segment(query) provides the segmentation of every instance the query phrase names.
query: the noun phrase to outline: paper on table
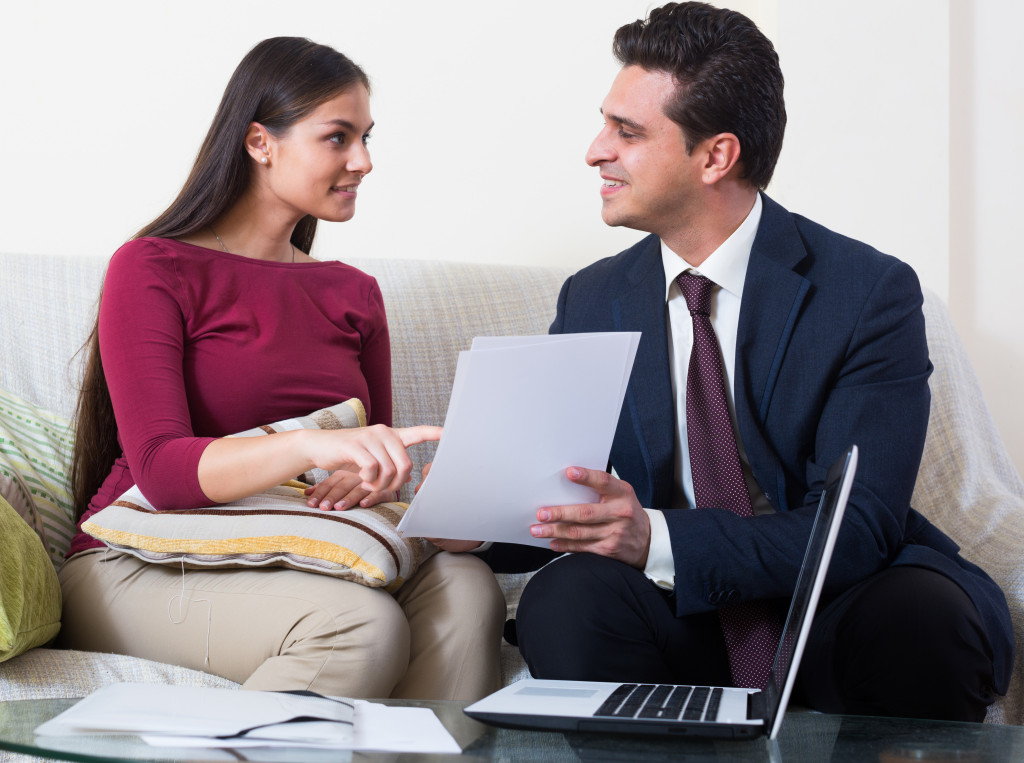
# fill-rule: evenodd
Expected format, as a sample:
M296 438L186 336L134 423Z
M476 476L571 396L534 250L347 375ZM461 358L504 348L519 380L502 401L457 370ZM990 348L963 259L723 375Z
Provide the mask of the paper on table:
M141 734L141 738L146 744L157 747L196 747L234 749L268 747L294 747L318 749L353 749L354 732L350 726L342 733L339 729L339 724L323 721L307 721L278 724L257 729L253 734L225 737L161 735Z
M338 733L350 737L354 711L352 700L340 700L275 692L249 691L157 684L120 683L100 688L64 712L36 728L36 733L42 735L121 734L221 737L235 736L252 729L271 727L298 719L327 721L338 728Z
M173 737L142 737L150 745L165 747L211 747L240 748L282 746L314 748L347 749L358 751L413 752L439 754L443 753L460 754L462 749L430 709L388 706L363 700L355 700L355 723L351 740L343 744L315 742L317 732L310 727L310 738L302 738L303 728L314 724L288 724L297 727L299 733L290 740L269 741L264 739L235 738L223 739Z
M540 507L594 501L594 491L570 482L563 472L568 466L605 469L640 335L634 332L568 334L527 337L477 337L471 350L460 354L442 438L430 472L398 527L408 535L508 542L547 546L547 540L534 538L528 533Z
M150 745L164 747L248 748L263 747L290 747L458 754L462 749L430 709L386 706L361 700L338 700L282 693L150 684L117 684L103 687L36 729L38 735L66 736L123 734L140 736Z
M403 752L444 753L461 754L461 748L431 709L424 708L386 706L382 704L356 700L356 720L352 746L354 750Z

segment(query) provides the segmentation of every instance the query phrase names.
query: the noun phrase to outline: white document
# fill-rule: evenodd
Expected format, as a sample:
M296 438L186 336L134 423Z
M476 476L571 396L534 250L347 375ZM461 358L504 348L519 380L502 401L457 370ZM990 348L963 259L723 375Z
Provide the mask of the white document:
M571 465L604 471L641 334L632 332L476 338L470 351L460 354L444 429L430 472L397 528L410 536L510 542L547 547L549 540L533 538L528 531L540 507L591 502L598 496L591 490L571 482L564 473Z
M378 751L462 754L461 747L443 725L433 711L427 708L399 707L356 700L356 721L352 749L363 751Z
M351 726L342 733L337 724L325 721L288 722L264 727L242 735L229 737L180 736L141 734L141 739L150 746L175 748L186 747L237 749L267 747L291 747L321 749L352 749L354 736Z
M353 702L275 692L245 691L160 684L121 683L102 687L67 710L35 729L41 735L120 734L220 737L231 737L301 719L331 722L343 734L350 737L354 714Z
M430 709L395 707L355 700L322 698L282 693L151 684L116 684L101 688L35 730L38 735L53 736L109 735L139 735L150 745L164 747L246 748L253 747L291 747L459 754L462 750Z
M143 736L144 741L151 745L161 747L222 747L231 749L278 746L363 751L427 753L438 754L460 754L462 749L429 708L422 708L387 706L362 700L355 700L355 724L351 739L342 743L324 740L321 736L322 730L330 733L330 729L318 730L316 722L287 724L289 732L274 739L244 737L227 739L214 739L197 737ZM274 729L285 729L284 725Z

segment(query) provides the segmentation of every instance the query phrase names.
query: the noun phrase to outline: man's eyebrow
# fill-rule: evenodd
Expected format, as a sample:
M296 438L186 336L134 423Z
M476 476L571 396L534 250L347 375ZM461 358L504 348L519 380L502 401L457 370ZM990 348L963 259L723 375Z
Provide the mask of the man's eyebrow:
M645 132L646 128L642 125L628 118L606 113L601 109L601 113L605 119L619 125L627 127L636 132Z
M341 119L340 118L326 121L322 125L332 125L340 127L351 132L357 132L356 128L352 123L347 120ZM365 132L370 132L376 123L371 123Z

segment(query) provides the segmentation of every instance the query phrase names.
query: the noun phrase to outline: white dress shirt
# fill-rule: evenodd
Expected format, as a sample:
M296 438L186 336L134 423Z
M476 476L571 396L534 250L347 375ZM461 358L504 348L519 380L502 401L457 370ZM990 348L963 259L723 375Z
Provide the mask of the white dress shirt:
M706 277L717 285L711 295L710 318L721 348L726 379L726 396L743 470L754 512L758 514L774 511L753 479L736 423L734 399L735 359L740 308L749 257L761 216L762 202L758 194L750 213L732 235L697 268L691 267L662 241L662 258L665 271L669 359L676 415L675 471L671 509L694 508L695 502L687 436L686 409L686 385L693 338L692 318L676 280L686 270ZM651 525L651 540L645 574L661 588L674 588L674 561L667 524L662 510L646 509Z

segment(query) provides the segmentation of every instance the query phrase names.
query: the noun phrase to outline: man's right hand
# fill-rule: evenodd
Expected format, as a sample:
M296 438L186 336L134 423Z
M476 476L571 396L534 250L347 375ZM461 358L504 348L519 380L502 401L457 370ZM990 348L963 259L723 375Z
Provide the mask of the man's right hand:
M536 538L550 539L549 548L559 552L588 552L619 560L641 570L646 567L651 541L651 525L647 514L641 506L630 484L601 470L594 470L570 466L564 473L572 482L592 488L600 496L597 503L543 507L537 511L538 523L530 526L531 535Z

